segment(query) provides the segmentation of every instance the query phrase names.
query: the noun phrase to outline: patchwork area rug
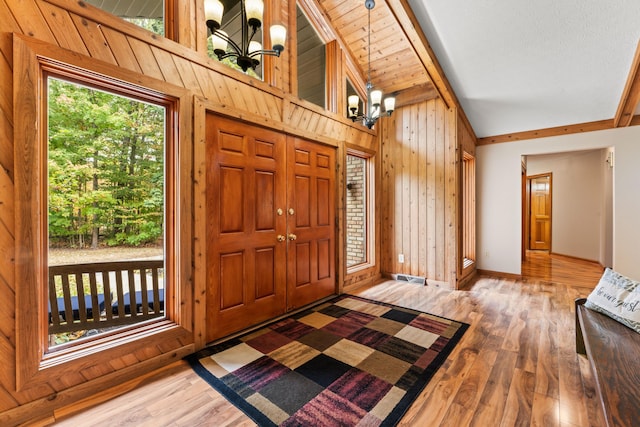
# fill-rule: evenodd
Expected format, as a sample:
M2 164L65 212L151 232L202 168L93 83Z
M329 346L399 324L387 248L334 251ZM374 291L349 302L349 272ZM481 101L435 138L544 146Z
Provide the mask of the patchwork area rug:
M261 426L392 426L396 424L461 338L469 325L422 312L348 295L343 295L245 335L205 349L187 358L195 371L214 388Z

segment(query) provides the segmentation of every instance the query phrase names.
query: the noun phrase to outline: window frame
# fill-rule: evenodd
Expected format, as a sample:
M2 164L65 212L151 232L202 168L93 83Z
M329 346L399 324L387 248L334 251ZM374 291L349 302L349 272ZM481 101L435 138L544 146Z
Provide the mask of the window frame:
M476 212L475 187L476 176L475 171L476 167L475 156L463 150L462 157L462 253L462 268L463 274L469 269L474 267L476 260L476 225L475 216Z
M366 211L365 216L366 228L365 232L366 236L366 245L365 249L366 259L364 262L350 266L346 266L347 252L347 214L346 197L345 195L344 222L345 226L344 239L344 249L345 269L347 275L355 273L376 266L375 257L376 254L375 249L375 229L375 186L374 182L375 172L375 166L374 155L357 149L347 148L345 156L345 185L344 189L345 193L348 191L346 187L348 181L346 168L347 160L347 156L358 157L365 161L364 169L365 175L365 187L364 191L365 197L365 207Z
M184 233L180 218L186 217L190 207L190 188L187 183L191 173L190 165L184 159L190 144L186 139L190 131L191 106L185 89L108 65L20 35L14 35L15 165L16 217L15 283L21 283L16 292L16 390L39 385L54 377L81 370L142 349L161 339L179 338L185 343L193 342L191 298L185 298L189 289L185 261L190 265L191 252L188 231ZM47 129L46 78L50 74L72 77L97 85L101 90L146 100L154 99L168 105L165 151L165 290L165 317L155 321L143 322L140 327L124 328L120 331L61 350L48 353L47 283L48 273L47 155L48 142Z

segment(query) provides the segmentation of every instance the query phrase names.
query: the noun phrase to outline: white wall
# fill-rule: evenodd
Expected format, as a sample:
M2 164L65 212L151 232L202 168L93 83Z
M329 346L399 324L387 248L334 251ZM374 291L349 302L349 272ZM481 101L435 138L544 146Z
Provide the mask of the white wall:
M515 274L521 273L520 251L521 247L521 156L605 148L612 147L616 151L613 173L613 228L612 267L621 273L640 281L640 263L637 255L640 244L640 229L638 225L640 217L640 126L625 128L481 146L477 147L477 187L478 269Z
M606 219L603 211L606 207L604 203L605 195L604 187L605 173L612 175L612 171L604 160L607 150L593 150L543 155L526 156L527 176L552 173L552 207L551 218L552 224L551 247L552 253L572 256L605 264L603 256L606 235L600 231L607 227L601 222Z

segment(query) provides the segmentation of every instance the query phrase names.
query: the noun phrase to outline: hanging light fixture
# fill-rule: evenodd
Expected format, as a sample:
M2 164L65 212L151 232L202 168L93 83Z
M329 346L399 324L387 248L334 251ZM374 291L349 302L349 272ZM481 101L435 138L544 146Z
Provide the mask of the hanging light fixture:
M279 57L284 48L286 37L286 28L281 25L272 25L270 31L272 50L263 50L261 43L252 39L262 24L262 17L264 6L262 0L240 0L241 14L242 36L241 44L236 43L224 31L220 30L224 7L220 0L204 0L204 5L206 24L210 30L213 48L219 60L227 58L234 58L238 66L245 72L250 68L255 69L260 63L258 56L263 55L270 55Z
M348 96L348 106L349 116L353 122L361 120L370 130L380 117L381 113L381 109L382 91L378 90L373 90L373 85L371 81L371 11L375 5L375 0L365 0L365 6L368 10L368 73L366 86L367 94L367 101L362 114L358 114L359 97L355 95ZM395 97L388 97L384 99L385 112L387 116L391 115L395 107Z

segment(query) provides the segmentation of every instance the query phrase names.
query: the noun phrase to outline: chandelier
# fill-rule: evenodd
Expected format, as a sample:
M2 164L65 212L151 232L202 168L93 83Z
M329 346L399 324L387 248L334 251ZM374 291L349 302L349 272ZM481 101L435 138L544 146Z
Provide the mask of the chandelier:
M206 24L210 30L213 49L219 60L227 58L235 59L236 64L245 72L250 68L254 70L260 63L258 56L263 55L270 55L279 57L284 48L286 37L286 28L281 25L272 25L270 31L272 50L263 50L261 43L252 39L262 24L262 17L264 6L262 0L240 0L242 33L241 45L231 39L226 32L220 30L224 7L220 0L204 0L204 5Z
M367 99L365 109L362 114L358 114L359 97L355 95L348 96L348 105L349 117L354 122L361 119L363 123L370 130L380 117L381 111L382 91L378 90L373 90L373 85L371 81L371 10L375 5L375 0L365 0L365 6L368 10L368 71L366 87L367 93ZM388 97L384 99L385 111L387 116L391 115L395 106L395 97Z

